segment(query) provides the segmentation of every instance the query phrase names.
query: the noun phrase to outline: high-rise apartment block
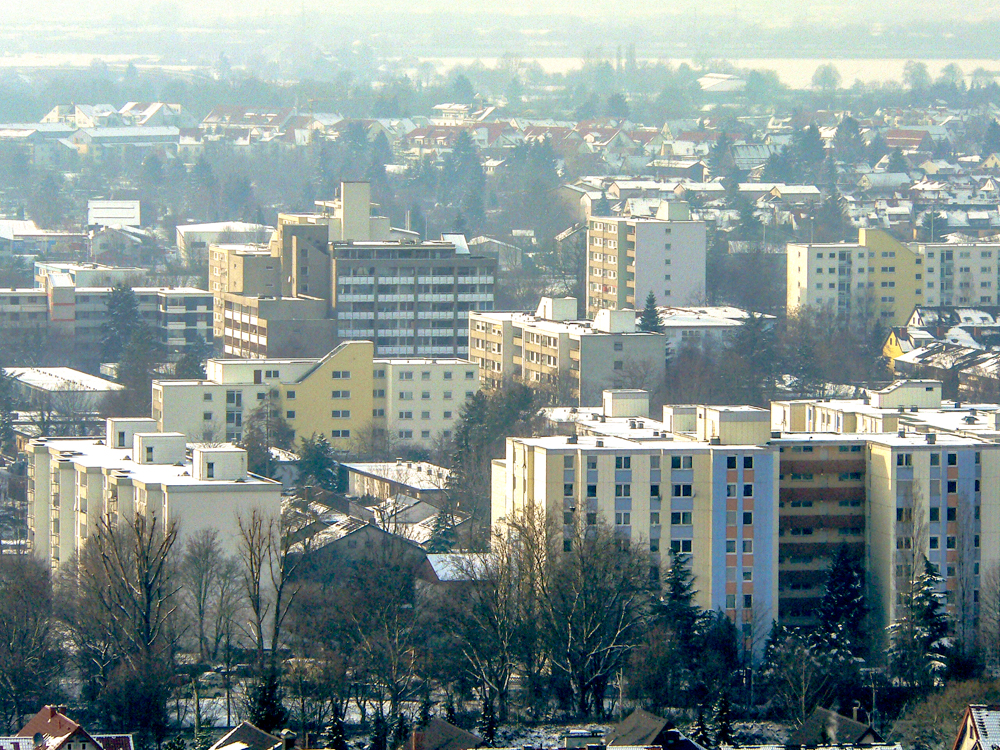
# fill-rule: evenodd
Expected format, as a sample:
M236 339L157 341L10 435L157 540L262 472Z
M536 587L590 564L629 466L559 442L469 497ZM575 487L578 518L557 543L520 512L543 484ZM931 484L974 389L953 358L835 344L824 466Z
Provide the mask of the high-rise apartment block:
M655 389L665 378L666 339L664 334L637 331L635 311L601 309L594 320L577 320L577 302L575 298L542 298L535 314L520 312L472 312L469 317L470 359L480 364L484 386L497 389L507 380L519 380L533 386L553 391L563 403L590 406L600 404L602 390L609 388L636 388Z
M217 529L224 551L235 555L239 540L239 519L257 511L269 519L281 516L281 483L248 474L246 451L233 445L189 445L183 433L160 433L153 419L108 419L104 438L37 438L28 444L28 522L34 554L51 563L53 570L71 560L97 531L102 518L111 523L133 520L136 516L157 517L160 530L176 521L182 540L202 529Z
M773 614L786 625L812 625L824 592L828 567L842 548L853 554L865 569L873 633L877 634L902 614L900 607L926 557L944 577L940 589L955 627L965 639L974 636L984 575L1000 566L1000 405L964 406L941 401L941 383L934 381L900 381L858 399L781 401L772 403L771 415L745 407L666 406L663 421L647 418L648 402L639 391L609 391L601 409L563 407L546 412L558 436L509 440L506 458L494 463L493 523L532 507L545 509L551 518L571 523L584 512L588 523L602 522L656 554L671 549L690 553L701 607L722 607L744 625L757 615L729 611L752 578L754 607L765 604L766 554L774 556ZM752 569L742 551L736 568L728 551L752 539ZM671 475L652 473L657 463L662 471L670 453ZM673 522L666 526L667 496ZM744 634L757 639L755 623Z
M996 305L998 297L1000 244L970 243L902 244L883 231L861 228L858 243L812 244L789 244L787 250L787 308L791 311L801 308L820 308L849 319L879 318L888 325L904 325L916 305Z
M681 305L698 303L704 297L706 268L706 226L704 222L691 220L689 205L679 202L662 203L656 219L617 217L591 217L588 221L587 254L587 316L593 318L600 309L640 309L651 291L660 305Z
M193 441L241 441L245 423L255 409L272 409L283 417L300 440L323 434L338 451L348 451L363 441L383 438L395 445L432 445L435 440L450 438L462 405L480 388L479 366L462 359L375 359L371 341L344 342L322 358L268 359L209 359L206 380L157 380L152 385L152 414L160 430L181 433Z
M379 357L456 357L468 354L468 312L493 307L497 259L472 254L461 235L450 235L439 241L419 241L414 233L390 227L388 218L371 215L370 189L368 183L343 183L338 200L317 202L316 214L279 214L278 227L267 249L257 246L212 246L210 254L210 283L216 296L214 326L225 355L234 357L319 356L338 340L372 339Z
M740 628L746 647L760 649L771 622L778 617L778 450L769 444L770 420L767 411L748 407L696 407L696 431L690 436L673 436L659 423L637 417L597 417L590 434L529 438L508 438L506 457L493 462L493 525L535 509L566 528L566 544L572 543L569 529L579 523L610 526L618 536L649 549L654 577L667 562L670 550L690 556L699 607L726 612Z

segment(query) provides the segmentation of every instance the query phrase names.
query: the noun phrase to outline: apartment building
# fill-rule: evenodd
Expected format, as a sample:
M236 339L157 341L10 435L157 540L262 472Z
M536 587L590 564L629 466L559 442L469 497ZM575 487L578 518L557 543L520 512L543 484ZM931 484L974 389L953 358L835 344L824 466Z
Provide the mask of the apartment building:
M963 637L975 635L982 571L996 570L1000 560L1000 444L941 434L902 434L874 436L869 440L868 548L867 565L875 598L881 606L875 609L876 625L883 627L895 620L903 597L925 554L942 576L947 609Z
M568 529L580 519L587 525L606 524L618 535L649 550L656 577L670 550L690 555L699 607L724 611L739 626L746 647L760 650L770 622L778 617L778 453L769 443L769 416L767 411L748 407L698 407L696 419L697 428L693 436L681 440L649 420L600 416L592 434L508 439L505 458L493 462L492 521L495 526L534 507L567 529L565 545L571 543Z
M779 453L779 612L782 625L816 625L816 612L825 592L827 570L839 551L844 546L860 560L865 558L866 503L867 445L865 436L847 435L788 434L772 440Z
M479 364L484 386L497 389L507 380L515 379L553 392L561 402L591 407L600 404L602 390L609 388L636 388L655 389L665 378L665 334L638 332L635 311L601 309L594 320L576 320L576 298L561 298L543 298L534 314L523 312L471 312L469 318L470 359Z
M337 321L328 317L326 301L311 297L252 296L230 293L215 296L213 316L216 320L221 317L221 351L227 357L261 359L299 357L318 357L334 348L338 342Z
M52 274L65 274L75 287L106 287L124 284L131 286L142 280L148 273L146 268L114 266L96 263L60 262L42 262L36 261L34 265L34 288L45 288L45 278Z
M660 305L684 305L698 302L705 295L706 251L706 226L704 222L691 220L689 205L679 202L664 202L661 206L655 219L618 217L590 217L588 221L587 252L587 316L593 318L600 309L635 309L643 305L651 291Z
M225 552L235 554L239 545L238 518L248 516L255 509L274 519L281 515L281 484L247 473L247 452L233 445L205 446L188 444L183 434L158 432L156 422L150 419L108 419L104 438L40 438L30 441L26 451L28 459L28 520L34 554L51 563L54 570L72 560L97 529L99 520L106 517L110 522L130 520L137 516L156 517L162 527L177 522L182 546L185 538L203 529L216 529Z
M342 183L338 200L317 202L316 214L281 214L266 255L262 250L213 248L214 265L209 272L216 298L216 332L222 336L225 354L237 357L289 356L293 344L309 348L297 353L318 356L317 345L329 350L330 336L344 340L372 339L379 357L460 357L468 354L468 311L493 308L497 258L472 254L461 235L451 235L438 241L420 241L415 233L390 227L387 217L373 216L368 183ZM273 322L280 319L296 338L295 342L282 342L276 337ZM295 321L309 321L308 325L295 327ZM268 332L262 341L261 328Z
M333 290L332 304L338 321L340 336L346 339L368 338L374 340L378 356L401 357L447 357L466 356L469 352L469 318L472 311L493 310L497 258L472 255L462 236L450 236L456 241L398 242L335 242L330 245L333 256L331 275Z
M787 247L787 308L790 312L803 308L822 309L832 314L851 319L878 317L887 325L904 325L915 305L924 303L924 259L920 254L894 239L884 231L861 228L858 243L806 244L790 243Z
M65 339L79 357L96 365L107 319L107 304L112 292L112 287L84 287L75 285L68 274L56 272L41 276L45 287L0 290L0 331L32 329ZM212 298L209 292L189 287L133 287L141 317L154 332L168 359L174 362L201 342L212 343Z
M1000 255L1000 244L990 243L935 243L910 245L924 260L924 281L923 304L928 306L941 305L997 305L1000 282L998 259Z
M462 359L376 359L371 341L344 342L321 358L269 359L210 359L206 366L207 380L156 380L152 386L152 415L161 430L181 433L193 441L241 441L244 423L253 411L260 408L277 410L300 439L324 434L336 450L347 451L367 436L386 435L395 445L432 445L435 440L450 438L462 406L481 386L477 364Z

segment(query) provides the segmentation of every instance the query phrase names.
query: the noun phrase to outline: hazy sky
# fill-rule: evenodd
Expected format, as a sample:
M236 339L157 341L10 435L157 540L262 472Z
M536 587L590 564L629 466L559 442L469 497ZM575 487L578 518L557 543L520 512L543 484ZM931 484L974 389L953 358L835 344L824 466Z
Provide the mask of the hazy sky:
M302 9L330 17L361 12L414 13L481 13L487 16L502 14L548 14L592 17L596 15L644 17L655 25L657 17L679 14L734 15L757 21L771 22L779 26L793 25L805 18L812 22L849 23L864 19L905 22L909 20L942 20L944 16L969 21L986 22L1000 20L1000 4L995 0L963 0L957 3L942 3L936 0L845 0L838 2L805 2L793 0L661 0L657 3L638 3L619 0L503 0L468 0L460 3L450 0L377 0L366 2L342 0L168 0L126 4L120 0L93 0L82 4L73 0L0 0L0 12L6 18L63 24L82 17L110 19L133 15L151 8L175 19L200 22L215 17L234 19L248 16L259 17L301 13Z

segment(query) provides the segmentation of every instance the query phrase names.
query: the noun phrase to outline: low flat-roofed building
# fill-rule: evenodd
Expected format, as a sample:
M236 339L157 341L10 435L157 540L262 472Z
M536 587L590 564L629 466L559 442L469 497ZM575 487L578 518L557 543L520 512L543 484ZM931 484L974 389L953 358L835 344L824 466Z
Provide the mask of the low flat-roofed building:
M388 499L400 494L423 501L435 506L441 506L446 500L446 487L450 473L448 469L426 462L419 462L398 460L393 462L354 462L341 464L347 470L349 483L348 494L358 497L372 497L378 499Z

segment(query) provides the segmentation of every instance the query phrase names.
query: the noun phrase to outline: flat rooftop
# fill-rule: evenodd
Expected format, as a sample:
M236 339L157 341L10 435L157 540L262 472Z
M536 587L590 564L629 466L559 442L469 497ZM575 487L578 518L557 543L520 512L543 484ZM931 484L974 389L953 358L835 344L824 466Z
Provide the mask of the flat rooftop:
M53 392L70 391L98 393L123 390L124 386L109 380L98 377L67 367L38 367L18 368L6 368L6 373L25 385L36 389Z

